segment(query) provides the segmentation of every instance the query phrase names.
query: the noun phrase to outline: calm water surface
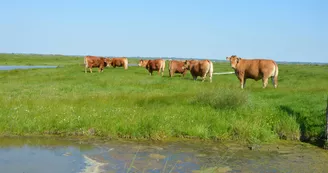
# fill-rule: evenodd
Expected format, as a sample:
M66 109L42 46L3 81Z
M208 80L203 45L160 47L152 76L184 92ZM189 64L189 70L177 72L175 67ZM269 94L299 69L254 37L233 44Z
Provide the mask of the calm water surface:
M115 172L150 172L154 173L167 172L178 172L182 173L187 172L291 172L304 172L326 172L326 164L328 161L328 155L326 151L310 145L301 143L294 143L257 146L254 150L250 150L245 146L230 144L210 143L186 141L164 142L141 142L102 140L72 140L56 138L16 138L2 137L0 140L0 168L1 172L10 173L60 173Z

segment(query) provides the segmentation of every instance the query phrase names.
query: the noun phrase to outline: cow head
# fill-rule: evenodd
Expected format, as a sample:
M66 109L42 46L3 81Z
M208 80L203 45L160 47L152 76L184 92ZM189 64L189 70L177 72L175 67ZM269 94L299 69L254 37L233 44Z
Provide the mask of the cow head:
M190 70L193 66L199 62L198 60L185 60L183 69L185 69Z
M190 68L191 60L185 60L184 62L184 66L181 68L184 69L190 70Z
M230 64L233 69L236 69L237 65L239 62L241 58L236 56L237 55L233 55L229 57L226 57L226 60L230 61Z
M107 67L111 65L112 59L110 58L105 58L105 63L106 65L105 66Z
M148 60L146 60L140 59L139 62L138 66L146 67L146 66L148 62Z
M138 66L142 66L144 60L140 59L138 65Z

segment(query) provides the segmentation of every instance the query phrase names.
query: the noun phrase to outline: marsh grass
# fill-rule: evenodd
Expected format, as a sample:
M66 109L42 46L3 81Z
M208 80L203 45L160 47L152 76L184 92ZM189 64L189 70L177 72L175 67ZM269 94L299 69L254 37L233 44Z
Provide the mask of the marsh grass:
M163 140L172 137L246 141L253 143L273 140L279 138L288 139L316 140L322 137L324 131L325 111L325 101L328 91L328 66L298 65L279 65L279 85L276 90L271 85L264 90L260 81L247 80L246 88L243 90L239 89L239 83L235 75L215 75L212 83L192 80L189 73L183 78L177 74L173 78L168 77L168 71L166 67L164 77L157 75L149 76L145 68L131 66L127 69L107 67L103 73L84 73L84 67L80 65L84 60L80 57L59 56L5 55L0 54L0 64L25 65L29 64L38 65L63 65L62 67L53 69L35 69L0 71L0 135L52 135L97 136L118 138ZM214 72L232 71L228 63L214 63ZM132 58L130 62L138 62Z
M247 104L248 96L247 98L247 93L241 90L233 89L234 90L228 89L216 89L218 90L204 91L203 91L197 94L194 98L191 103L193 104L205 106L210 106L217 110L228 109L236 109L243 105Z

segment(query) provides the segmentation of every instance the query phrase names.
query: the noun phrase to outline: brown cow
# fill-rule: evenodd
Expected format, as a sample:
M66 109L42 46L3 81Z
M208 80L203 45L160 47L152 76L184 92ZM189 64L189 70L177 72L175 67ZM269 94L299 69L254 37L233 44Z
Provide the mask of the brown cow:
M144 67L148 70L150 75L152 75L153 71L158 71L158 73L159 75L161 71L162 73L162 77L164 74L165 64L165 60L161 59L147 60L141 60L143 59L140 60L138 65Z
M149 60L146 60L140 59L138 64L138 66L145 67L146 67L147 64Z
M235 71L235 73L238 78L240 82L240 85L242 89L245 87L246 79L248 78L253 79L257 81L262 78L263 84L263 88L267 88L266 87L268 83L268 78L271 77L274 88L277 88L278 82L278 67L275 61L274 61L270 59L243 59L234 55L227 57L226 56L226 60L230 61L231 66Z
M93 56L85 56L84 60L85 68L85 73L87 73L87 69L88 67L91 74L92 72L92 68L95 67L99 67L98 72L103 72L104 67L109 66L109 60L108 58Z
M187 71L187 70L184 66L184 61L174 60L170 60L169 63L169 76L172 77L173 77L175 73L179 73L182 74L183 78L184 77Z
M122 67L123 65L124 69L128 69L128 59L126 57L122 57L120 58L109 58L110 60L110 65L115 68L118 67Z
M198 76L202 77L202 81L203 83L207 75L209 76L210 82L212 82L213 67L213 63L209 60L186 60L185 63L184 67L188 70L190 70L191 75L192 75L194 80L196 80Z

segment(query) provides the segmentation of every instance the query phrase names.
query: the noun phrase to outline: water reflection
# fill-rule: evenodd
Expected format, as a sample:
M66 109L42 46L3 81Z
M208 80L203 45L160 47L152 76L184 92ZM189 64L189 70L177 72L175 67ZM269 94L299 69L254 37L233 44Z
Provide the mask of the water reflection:
M235 144L205 143L201 141L150 142L146 142L109 140L71 140L59 138L20 138L0 138L0 164L1 172L11 173L14 172L31 172L35 173L48 172L80 172L84 173L93 172L126 172L129 170L132 172L149 172L153 173L168 172L177 172L181 173L190 172L295 172L325 172L325 163L328 158L327 151L306 144L298 143L286 143L271 145L264 145L254 150L249 150L247 147Z

